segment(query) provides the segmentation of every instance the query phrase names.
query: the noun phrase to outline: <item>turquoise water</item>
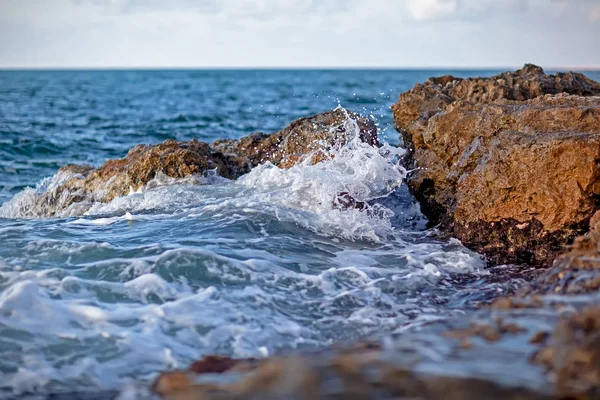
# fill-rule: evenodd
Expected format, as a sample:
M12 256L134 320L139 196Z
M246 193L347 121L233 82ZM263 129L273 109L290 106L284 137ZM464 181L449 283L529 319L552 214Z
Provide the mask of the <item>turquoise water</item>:
M480 302L516 288L520 279L499 282L491 278L483 260L454 240L441 240L425 228L426 222L402 182L405 172L397 163L400 150L388 145L384 151L351 145L331 163L297 167L284 171L264 165L235 182L213 177L200 184L161 182L152 188L90 208L85 214L53 219L20 219L11 213L11 206L42 190L60 166L71 163L101 165L106 159L123 157L134 144L175 140L238 138L255 131L274 132L295 119L341 106L376 120L382 140L394 146L398 141L388 108L402 92L431 75L491 75L497 71L246 71L0 71L0 204L0 321L0 394L4 396L80 390L121 388L131 382L150 381L158 371L183 367L203 355L215 353L238 357L259 357L306 348L314 348L465 313ZM330 194L349 189L361 191L377 212L332 209Z

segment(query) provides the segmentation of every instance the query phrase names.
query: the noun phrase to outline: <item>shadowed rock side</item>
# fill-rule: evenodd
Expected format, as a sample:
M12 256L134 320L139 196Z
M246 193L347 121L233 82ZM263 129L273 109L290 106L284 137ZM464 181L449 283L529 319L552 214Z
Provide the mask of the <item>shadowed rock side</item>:
M346 144L358 126L360 139L372 145L378 145L377 128L371 120L339 108L328 112L297 120L281 131L273 134L254 133L239 140L221 140L210 145L196 140L181 142L169 140L157 145L137 145L130 150L124 159L110 160L97 169L91 167L71 165L61 168L54 180L46 189L28 203L23 202L25 208L17 213L22 217L50 217L82 214L95 202L105 203L143 188L155 179L168 180L188 178L202 183L202 173L214 169L219 176L230 179L235 179L248 172L254 167L268 161L282 168L288 168L299 162L312 157L311 161L315 163L331 157L330 151Z
M541 68L527 64L523 69L488 78L462 79L449 76L433 78L403 94L393 107L395 126L402 134L409 152L405 160L406 166L414 170L408 179L408 185L432 223L461 240L465 245L486 255L492 263L521 263L535 265L548 265L567 243L588 230L591 217L598 208L600 189L600 84L578 73L545 74Z
M555 259L552 267L546 270L528 285L509 298L505 297L498 299L493 303L495 308L521 308L538 307L542 305L541 296L551 294L556 296L591 295L600 296L600 221L595 221L589 234L576 238L573 244L567 247L566 251Z

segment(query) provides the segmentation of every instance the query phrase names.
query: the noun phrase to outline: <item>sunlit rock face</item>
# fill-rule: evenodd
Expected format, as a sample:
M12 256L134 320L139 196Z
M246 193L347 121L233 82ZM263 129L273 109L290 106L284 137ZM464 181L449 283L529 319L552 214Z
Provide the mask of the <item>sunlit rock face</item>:
M395 126L402 134L409 153L404 162L413 172L408 179L408 185L421 204L422 210L432 222L459 239L466 245L484 254L494 263L522 263L547 266L568 242L588 230L590 219L597 209L600 189L600 84L580 74L571 72L548 75L539 67L527 65L517 72L508 72L489 78L460 79L449 76L430 79L402 95L393 107Z
M160 185L171 181L184 179L196 183L204 183L206 171L215 170L217 175L229 179L235 179L248 172L254 167L269 161L281 168L289 168L299 162L317 163L332 157L333 152L346 144L357 135L360 140L374 146L378 145L377 129L373 121L341 108L297 120L282 130L273 134L255 133L238 140L220 140L210 144L194 140L187 142L168 140L156 145L138 145L132 148L123 159L110 160L98 168L76 165L62 167L55 176L35 193L27 192L27 201L20 200L22 210L12 212L21 217L44 217L80 215L94 203L106 203L118 197L125 196L153 184Z
M309 117L298 119L282 130L271 135L255 133L239 140L227 140L217 141L210 146L215 150L227 154L246 158L253 167L268 161L282 168L289 168L299 162L311 157L313 162L318 162L328 158L330 149L342 146L352 139L357 128L360 140L373 146L378 145L377 129L373 121L340 108L334 110Z

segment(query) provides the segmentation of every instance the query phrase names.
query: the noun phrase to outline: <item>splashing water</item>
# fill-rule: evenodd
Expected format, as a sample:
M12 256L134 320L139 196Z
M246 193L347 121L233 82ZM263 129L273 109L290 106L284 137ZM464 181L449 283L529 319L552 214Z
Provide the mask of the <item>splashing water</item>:
M150 381L158 371L184 367L201 356L214 353L238 357L261 357L295 349L314 348L459 314L517 284L489 282L483 260L456 241L437 240L424 230L425 221L402 182L406 172L397 164L404 150L385 144L377 149L354 139L332 152L330 161L311 164L310 160L286 170L265 163L234 182L209 175L177 181L159 175L145 188L107 203L85 202L67 209L59 218L25 218L47 214L37 201L41 193L54 191L68 176L57 174L42 181L37 187L23 190L0 207L0 385L0 394L12 395L80 390L119 389L132 382ZM341 208L337 199L344 193L367 206ZM354 121L348 120L347 131L357 132Z

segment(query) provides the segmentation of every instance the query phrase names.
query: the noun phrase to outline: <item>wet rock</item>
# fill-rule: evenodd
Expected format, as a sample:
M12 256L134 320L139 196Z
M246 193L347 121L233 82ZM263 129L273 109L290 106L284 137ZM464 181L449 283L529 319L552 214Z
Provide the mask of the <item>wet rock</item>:
M501 318L497 318L490 324L483 324L472 322L468 325L470 326L466 329L445 332L442 336L464 340L465 340L475 336L481 337L489 342L496 342L502 339L503 335L508 334L516 334L526 331L523 328L513 323L505 323Z
M373 146L378 146L377 129L373 121L339 108L332 111L305 118L298 119L281 131L271 135L256 133L239 140L224 140L213 143L212 148L225 154L231 154L247 158L254 165L258 165L268 161L282 168L288 168L310 157L314 163L330 158L330 149L342 146L354 135L354 129L358 128L360 140Z
M195 362L189 367L189 371L197 374L212 373L221 373L235 369L237 370L248 369L257 361L254 359L244 359L246 360L233 359L228 357L209 355Z
M455 376L444 376L414 371L401 367L383 357L381 350L359 350L353 348L330 355L277 357L266 360L250 373L232 378L230 382L222 384L198 383L199 377L189 374L184 380L186 385L168 386L168 390L154 391L168 400L215 399L342 399L388 399L407 398L436 400L441 399L464 399L468 398L505 399L551 399L556 397L546 393L539 393L525 388L508 387L483 379ZM156 382L160 382L170 375L175 376L175 372L160 375Z
M575 239L574 243L566 248L564 253L557 257L552 266L512 296L496 299L492 305L492 309L512 311L522 309L528 309L542 313L566 313L554 323L554 329L537 331L530 337L530 343L542 346L532 357L532 362L544 366L555 386L559 398L595 399L600 397L600 307L597 303L600 299L600 223L597 218L592 218L593 224L589 233Z
M364 202L356 200L354 197L347 192L340 192L334 200L333 204L334 208L342 210L353 209L365 210L368 208L368 204Z
M254 167L265 162L270 162L282 168L289 168L302 161L314 163L332 158L332 151L344 145L358 133L360 140L374 146L378 145L377 128L371 120L339 108L328 112L297 120L281 131L273 134L254 133L239 140L222 140L209 144L195 140L184 142L169 140L157 145L138 145L132 148L124 159L110 160L97 169L91 167L71 165L61 168L52 183L43 191L29 197L27 201L21 201L21 209L13 211L15 217L43 217L80 215L95 203L105 203L152 185L184 179L194 183L203 183L203 174L214 169L219 176L230 179L235 179L248 172Z
M117 197L125 195L144 186L154 179L161 173L170 178L179 179L194 175L200 174L209 169L216 169L218 174L227 178L234 178L248 171L248 167L240 160L234 157L227 157L212 153L209 145L195 140L188 142L180 142L169 140L157 145L137 145L130 150L125 158L116 160L110 160L97 169L89 171L83 175L83 179L71 180L63 188L73 191L82 190L86 193L93 194L93 201L100 202L107 202ZM61 170L72 172L74 167L67 167Z
M393 107L395 126L402 134L409 151L404 163L414 172L408 177L408 185L432 223L459 239L467 246L486 255L492 263L520 263L534 265L548 265L561 251L564 245L589 229L590 220L598 208L600 190L600 84L580 74L570 73L546 75L540 67L526 65L523 69L489 78L463 79L449 77L433 78L402 95Z
M600 226L598 221L592 227L590 232L575 239L573 244L566 247L563 253L555 259L552 267L545 270L529 283L519 290L512 296L499 298L494 301L492 306L497 309L539 308L544 306L544 296L551 295L566 299L577 294L578 296L587 295L592 297L586 297L588 303L600 294Z
M596 399L600 398L600 306L596 305L562 320L557 325L553 333L546 340L546 345L534 356L533 361L545 366L555 380L558 394L564 398L583 398Z

